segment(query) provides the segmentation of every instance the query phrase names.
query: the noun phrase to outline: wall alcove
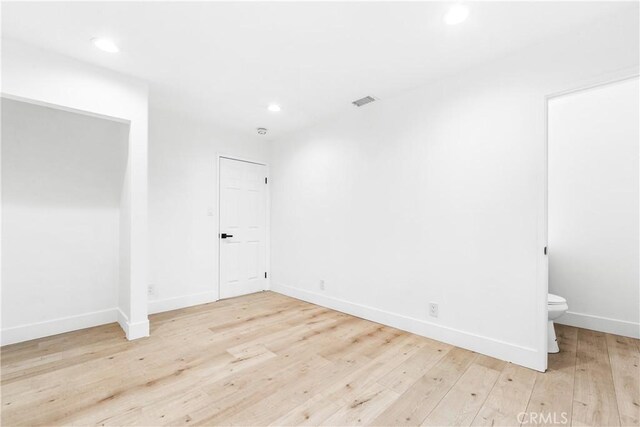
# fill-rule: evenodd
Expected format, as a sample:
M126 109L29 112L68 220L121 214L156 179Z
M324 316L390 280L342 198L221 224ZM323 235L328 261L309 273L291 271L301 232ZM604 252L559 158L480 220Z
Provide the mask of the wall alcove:
M72 329L117 321L120 272L120 216L127 161L129 124L121 122L8 99L2 99L2 164L3 291L2 325L9 330L40 327L44 334L48 329L45 325L71 319L67 324Z
M19 43L3 40L2 85L2 191L2 325L1 344L5 345L116 321L123 327L127 340L149 336L147 297L148 246L147 211L148 85L140 80Z

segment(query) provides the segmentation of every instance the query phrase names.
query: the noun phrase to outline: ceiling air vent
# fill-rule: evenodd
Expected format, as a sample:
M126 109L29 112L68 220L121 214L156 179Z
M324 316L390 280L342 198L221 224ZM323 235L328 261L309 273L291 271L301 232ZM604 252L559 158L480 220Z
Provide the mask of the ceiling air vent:
M352 102L352 104L356 106L356 107L360 107L369 103L376 101L376 98L375 98L371 96L367 96L365 97Z

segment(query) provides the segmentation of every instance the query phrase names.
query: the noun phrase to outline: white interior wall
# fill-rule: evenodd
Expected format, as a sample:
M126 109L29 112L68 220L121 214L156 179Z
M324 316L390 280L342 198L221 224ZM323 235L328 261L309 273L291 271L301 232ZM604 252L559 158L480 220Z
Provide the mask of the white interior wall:
M595 23L583 31L525 49L513 55L441 80L404 94L349 111L273 144L271 199L271 289L385 323L540 370L546 369L546 260L542 252L545 245L545 95L638 69L638 16L621 16ZM439 303L439 318L428 314L429 301Z
M146 289L148 281L147 189L148 86L139 80L88 64L48 51L3 38L2 43L2 93L4 97L32 102L39 104L127 122L129 129L127 165L120 221L120 240L121 254L128 254L128 262L120 262L121 275L127 280L120 280L119 297L121 301L118 320L129 339L147 336L149 332Z
M549 102L549 291L568 299L569 312L556 321L560 323L640 338L639 245L639 164L640 118L638 77L553 98Z
M119 206L127 155L128 125L121 123L10 100L2 99L2 204L3 208L2 273L2 343L6 344L84 327L116 321L118 302Z
M264 162L268 160L268 139L257 135L252 138L240 137L219 127L191 120L176 113L152 108L150 114L149 187L150 273L149 312L153 313L218 300L218 267L217 154L224 154Z

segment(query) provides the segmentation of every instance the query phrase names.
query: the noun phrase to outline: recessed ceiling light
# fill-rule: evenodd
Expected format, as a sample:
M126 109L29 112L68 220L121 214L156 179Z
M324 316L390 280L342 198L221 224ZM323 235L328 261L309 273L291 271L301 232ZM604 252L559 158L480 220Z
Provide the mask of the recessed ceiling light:
M444 17L444 22L449 25L455 25L460 23L466 20L469 15L469 10L466 6L459 4L455 4L450 7L448 11Z
M104 38L92 38L92 43L99 49L103 51L111 53L115 53L119 52L119 49L117 45L112 41L108 39Z
M281 111L281 107L277 104L271 104L268 106L268 110L272 112L277 112Z

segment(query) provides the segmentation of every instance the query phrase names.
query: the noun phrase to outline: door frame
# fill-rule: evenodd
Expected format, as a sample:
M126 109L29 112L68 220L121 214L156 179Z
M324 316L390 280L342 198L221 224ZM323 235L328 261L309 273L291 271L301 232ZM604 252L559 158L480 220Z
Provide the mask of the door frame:
M640 77L640 69L636 67L631 67L602 75L597 78L584 81L576 85L547 93L544 97L544 124L545 128L543 152L543 178L542 183L543 195L539 217L538 241L541 248L547 248L547 253L540 255L538 273L538 287L541 297L544 297L543 310L543 320L540 335L543 340L540 347L544 350L544 368L546 372L548 360L548 338L547 334L548 308L547 296L549 291L549 256L552 252L548 240L548 206L549 184L549 161L548 157L549 143L549 103L552 99L567 95Z
M217 251L216 255L217 277L217 284L214 285L216 294L216 301L220 300L221 273L221 259L220 254L221 244L219 236L221 232L220 225L220 167L221 159L226 159L265 166L267 182L265 192L265 219L266 223L265 230L265 269L267 273L264 290L269 290L271 277L270 262L270 225L270 208L271 204L270 193L270 168L268 162L221 152L216 152L216 175L215 196L216 202L215 211L217 216L216 218L215 233L213 237L215 239Z

